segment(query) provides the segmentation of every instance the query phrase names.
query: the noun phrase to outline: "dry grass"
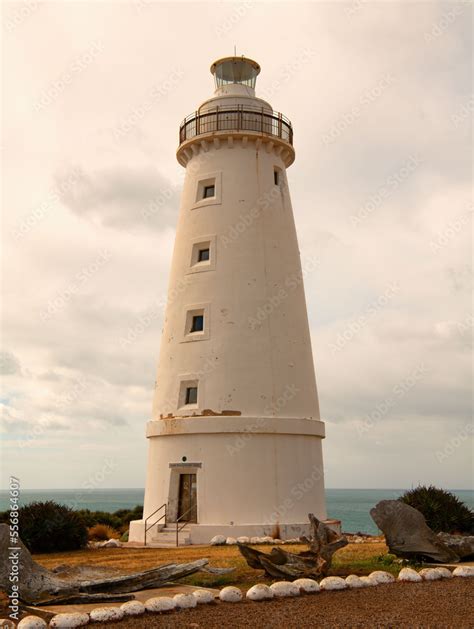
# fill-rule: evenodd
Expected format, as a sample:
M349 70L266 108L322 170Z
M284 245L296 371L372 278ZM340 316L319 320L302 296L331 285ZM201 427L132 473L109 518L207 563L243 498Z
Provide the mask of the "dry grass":
M220 576L199 573L185 579L181 582L212 587L217 587L229 584L247 586L262 580L262 573L249 567L235 546L185 546L180 548L160 549L138 549L130 548L90 549L72 552L34 555L34 559L45 567L51 569L60 564L79 565L91 565L108 567L124 573L146 570L167 563L182 563L196 560L204 557L209 558L211 566L222 567L235 567L234 572L228 575ZM372 543L351 544L334 554L332 574L346 575L350 573L367 574L376 569L383 569L397 573L400 567L397 563L393 566L379 562L377 558L387 554L387 546L382 542ZM300 545L289 545L284 549L299 553L304 547ZM269 552L269 546L257 546L263 552Z

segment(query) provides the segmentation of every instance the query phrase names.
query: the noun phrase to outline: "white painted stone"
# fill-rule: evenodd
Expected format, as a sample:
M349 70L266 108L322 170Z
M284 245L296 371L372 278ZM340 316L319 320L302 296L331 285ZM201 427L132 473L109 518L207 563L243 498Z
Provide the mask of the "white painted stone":
M474 566L457 566L453 571L453 576L460 577L474 577Z
M280 581L274 583L270 585L271 590L276 598L300 596L300 588L292 582L286 581Z
M256 584L249 589L246 594L246 598L253 601L259 601L272 599L274 597L274 593L272 589L268 585L264 584Z
M367 583L361 580L361 578L357 575L353 574L346 576L345 581L346 583L349 588L358 588L367 587Z
M377 581L376 581L369 576L368 576L365 575L360 577L361 581L367 586L376 586L378 585Z
M118 607L104 607L93 609L90 613L90 619L95 622L109 622L123 619L125 613Z
M136 600L132 600L124 603L120 606L120 608L126 616L135 616L143 614L146 610L145 605L140 601Z
M192 594L179 593L181 594L177 594L172 598L175 602L176 608L181 609L185 609L192 608L197 606L197 600L195 596L191 593Z
M33 615L29 615L22 619L17 625L18 629L42 629L47 627L47 623L43 619Z
M207 604L215 602L215 598L214 593L208 590L202 589L198 589L200 590L196 590L192 593L194 597L195 597L198 604Z
M379 571L374 571L368 575L373 580L378 584L384 584L391 583L395 582L395 578L392 574L385 571L383 571L377 570Z
M261 537L259 537L253 536L255 537L250 537L250 544L254 545L256 544L260 544Z
M62 613L56 615L50 620L49 627L56 629L71 629L84 626L89 623L89 615L86 613Z
M168 597L162 596L164 597L154 597L149 599L145 601L145 607L148 612L165 612L174 610L176 607L176 603L174 598Z
M441 566L434 568L441 576L441 578L453 578L453 574L448 568Z
M414 582L418 582L422 581L422 577L417 571L409 567L405 567L400 570L398 577L398 580L401 581Z
M226 545L235 545L237 542L237 540L233 537L227 537L226 541Z
M301 578L294 581L293 584L299 588L300 592L308 593L317 593L320 589L319 583L316 580L308 578Z
M340 577L336 576L330 576L322 579L319 585L322 590L340 590L345 589L348 587L344 579Z
M222 545L226 544L226 537L222 535L216 535L210 540L210 544L213 545Z
M442 578L441 574L433 568L424 568L419 571L419 573L423 580L430 581L437 580Z
M121 546L120 542L118 540L114 539L110 539L99 543L99 547L102 548L116 548Z
M221 590L219 594L219 598L221 601L234 603L242 600L242 593L240 589L234 586L226 586Z
M190 523L190 542L199 537L199 527L222 527L217 533L230 537L258 535L256 528L268 533L268 515L293 492L303 478L308 481L305 490L279 524L283 532L287 526L302 527L301 535L309 533L308 513L313 511L320 520L326 519L322 454L324 427L320 415L299 250L286 172L294 158L294 151L288 140L264 134L270 127L250 129L244 149L241 129L232 126L238 117L228 117L218 131L212 128L212 112L209 133L186 138L177 150L178 161L186 168L168 285L169 289L158 364L152 417L147 426L149 450L143 518L168 503L170 522L176 515L180 473L196 473L198 523ZM252 87L234 82L218 88L212 97L197 107L190 102L189 111L207 112L219 106L242 106L246 122L246 107L272 113L272 105L257 97ZM187 322L192 310L204 311L204 332L191 333ZM143 541L144 525L141 519L130 526L130 541ZM210 260L197 262L198 245L209 243ZM185 404L186 386L197 386L197 403ZM215 186L212 198L202 197L206 182ZM238 463L238 475L230 461L224 463L223 453ZM304 272L311 272L314 262L308 261Z
M270 536L265 536L260 539L262 539L262 543L266 543L273 544L274 540L275 539Z
M247 536L241 536L237 538L237 542L244 544L248 544L250 542L250 538Z

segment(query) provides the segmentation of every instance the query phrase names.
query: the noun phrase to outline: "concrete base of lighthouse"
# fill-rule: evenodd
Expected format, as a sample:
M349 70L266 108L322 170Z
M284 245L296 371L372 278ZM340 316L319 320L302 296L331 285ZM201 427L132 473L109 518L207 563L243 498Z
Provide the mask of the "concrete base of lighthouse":
M285 540L309 533L308 513L313 513L323 521L326 517L321 443L324 436L324 423L318 420L293 418L220 416L184 417L148 422L149 453L144 512L145 519L163 505L167 504L167 523L176 522L179 510L180 475L191 475L195 479L194 496L195 506L194 521L188 524L191 544L206 544L216 535L233 536L277 536ZM144 543L145 521L131 521L129 537L130 541ZM147 532L147 538L150 542L163 523Z

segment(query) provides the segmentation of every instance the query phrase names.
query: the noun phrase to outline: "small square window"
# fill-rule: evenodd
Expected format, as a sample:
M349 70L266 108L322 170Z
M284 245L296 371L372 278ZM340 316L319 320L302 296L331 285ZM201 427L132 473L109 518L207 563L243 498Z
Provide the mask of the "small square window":
M209 261L210 257L210 252L209 248L205 248L203 249L199 249L198 256L198 262Z
M280 177L279 176L279 171L276 169L274 169L274 183L275 185L279 185L279 181Z
M197 391L198 391L197 387L187 387L186 389L185 404L188 405L193 404L197 404Z
M205 185L203 191L203 198L210 198L215 196L215 185Z
M192 333L195 332L200 332L204 330L204 316L202 315L194 315L192 319L192 324L190 332Z

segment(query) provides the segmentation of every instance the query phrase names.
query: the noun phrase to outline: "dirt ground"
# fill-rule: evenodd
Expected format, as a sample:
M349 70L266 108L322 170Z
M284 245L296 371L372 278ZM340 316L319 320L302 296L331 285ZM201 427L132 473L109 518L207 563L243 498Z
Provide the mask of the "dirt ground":
M474 629L474 578L455 578L451 580L417 583L398 583L357 590L322 592L318 594L258 603L246 601L235 604L219 602L215 604L201 606L195 609L160 615L147 615L134 620L128 619L113 625L120 629L238 629L242 628L263 629L446 629ZM94 623L90 627L104 627Z

